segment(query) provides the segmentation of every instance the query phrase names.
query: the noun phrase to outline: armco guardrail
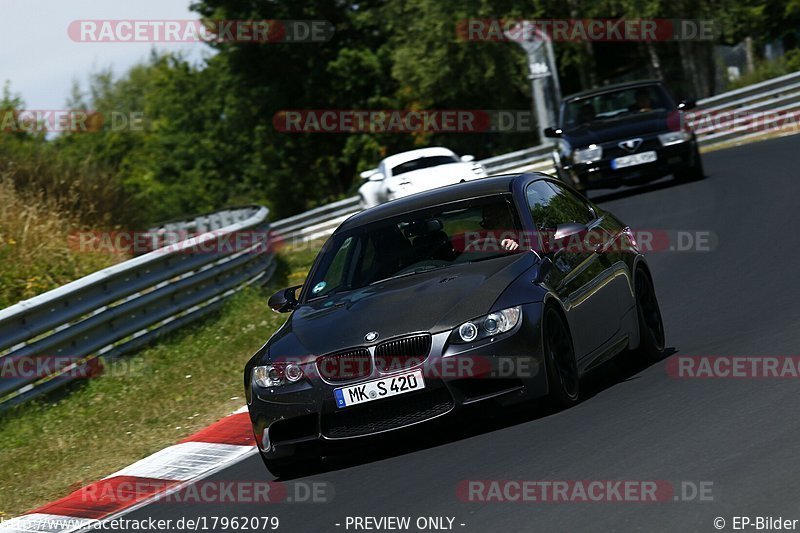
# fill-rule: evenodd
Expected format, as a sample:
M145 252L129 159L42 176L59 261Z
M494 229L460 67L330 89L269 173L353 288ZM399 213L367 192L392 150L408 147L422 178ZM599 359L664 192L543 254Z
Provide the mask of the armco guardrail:
M518 169L524 166L538 163L544 158L549 157L553 147L553 143L546 143L538 146L501 155L479 161L490 174L495 175Z
M700 108L712 108L736 105L740 102L752 97L762 97L769 94L773 91L781 91L794 84L800 82L800 71L767 80L700 100L697 103Z
M185 231L197 235L105 269L0 311L0 367L3 371L0 381L0 410L45 393L92 372L98 357L115 358L142 346L159 336L191 322L220 306L224 299L245 285L270 279L274 266L266 208L257 206L203 215L187 221L176 222L150 231L166 235Z
M762 133L753 131L753 121L764 120L764 112L775 113L800 112L800 71L698 101L698 108L692 112L701 122L704 114L711 116L734 112L737 117L729 121L710 121L713 126L702 126L697 130L698 140L701 146L709 146ZM352 197L273 223L273 227L285 241L309 241L329 236L343 220L360 210L358 198ZM551 155L554 145L546 143L538 146L485 159L480 162L491 175L512 172L538 171L548 173L555 172Z
M358 196L346 199L322 206L294 216L274 222L271 229L283 239L293 239L297 236L303 236L304 240L313 240L328 235L345 219L360 209Z
M691 112L691 120L699 125L695 130L701 145L707 146L753 135L759 135L768 130L771 124L778 126L788 114L800 112L800 71L698 101L699 109ZM797 124L793 117L788 123Z

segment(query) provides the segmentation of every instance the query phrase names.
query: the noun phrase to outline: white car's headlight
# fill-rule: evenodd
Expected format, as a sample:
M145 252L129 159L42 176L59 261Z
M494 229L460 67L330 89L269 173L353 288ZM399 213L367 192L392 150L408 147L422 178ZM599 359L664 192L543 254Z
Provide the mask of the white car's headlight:
M667 146L681 143L687 141L691 139L691 134L687 132L681 131L676 132L671 132L659 135L658 137L660 142L663 146Z
M252 373L252 378L254 383L263 388L274 387L298 381L303 377L303 371L300 365L293 363L274 363L274 364L263 366L254 366Z
M507 332L513 329L520 321L522 314L520 305L510 308L494 312L476 319L468 321L462 324L457 328L452 336L452 342L461 343L467 343Z
M573 155L573 162L577 164L582 163L588 163L600 160L602 157L602 147L597 145L592 144L587 148L574 150Z

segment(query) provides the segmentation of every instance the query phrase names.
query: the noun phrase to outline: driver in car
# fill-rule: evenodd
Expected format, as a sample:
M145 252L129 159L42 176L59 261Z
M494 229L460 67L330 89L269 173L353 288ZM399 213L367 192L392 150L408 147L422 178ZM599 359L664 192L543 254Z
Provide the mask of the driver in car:
M650 95L648 90L642 88L635 91L635 103L629 107L630 111L644 112L653 111L653 106Z
M494 236L501 237L509 232L516 232L514 223L509 209L504 204L490 204L483 208L481 226L485 230L487 230L487 237ZM519 243L515 240L507 237L500 240L500 246L503 250L510 251L516 251L519 247Z

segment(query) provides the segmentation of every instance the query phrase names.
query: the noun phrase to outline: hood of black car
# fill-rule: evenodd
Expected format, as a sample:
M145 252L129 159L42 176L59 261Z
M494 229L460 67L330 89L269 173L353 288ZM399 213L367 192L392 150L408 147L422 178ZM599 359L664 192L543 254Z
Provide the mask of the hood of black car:
M660 111L655 112L626 115L610 120L597 121L564 131L563 138L568 141L572 148L581 148L593 144L600 144L623 141L632 138L679 130L678 125L679 117L673 112Z
M319 355L366 344L365 335L370 332L377 332L379 336L374 343L408 333L421 332L435 333L452 328L465 321L489 312L493 304L513 281L535 263L535 256L530 253L520 253L500 258L455 266L385 281L302 305L295 310L283 328L274 335L269 344L270 355L273 359L280 356Z

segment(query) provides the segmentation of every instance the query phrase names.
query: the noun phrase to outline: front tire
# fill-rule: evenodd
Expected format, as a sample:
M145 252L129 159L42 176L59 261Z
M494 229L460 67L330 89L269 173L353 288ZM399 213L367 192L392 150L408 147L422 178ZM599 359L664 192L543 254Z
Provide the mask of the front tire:
M560 312L554 306L549 306L545 311L543 319L543 346L549 389L549 399L555 406L563 408L573 405L579 401L580 395L580 379L572 339L566 321Z
M651 277L645 269L640 267L636 272L635 281L635 288L636 304L640 342L638 349L634 352L637 360L647 364L660 360L664 356L665 342L665 333L661 314Z
M695 143L692 154L691 163L680 168L676 173L676 178L680 181L696 181L701 180L705 177L702 159L699 152L699 149Z

